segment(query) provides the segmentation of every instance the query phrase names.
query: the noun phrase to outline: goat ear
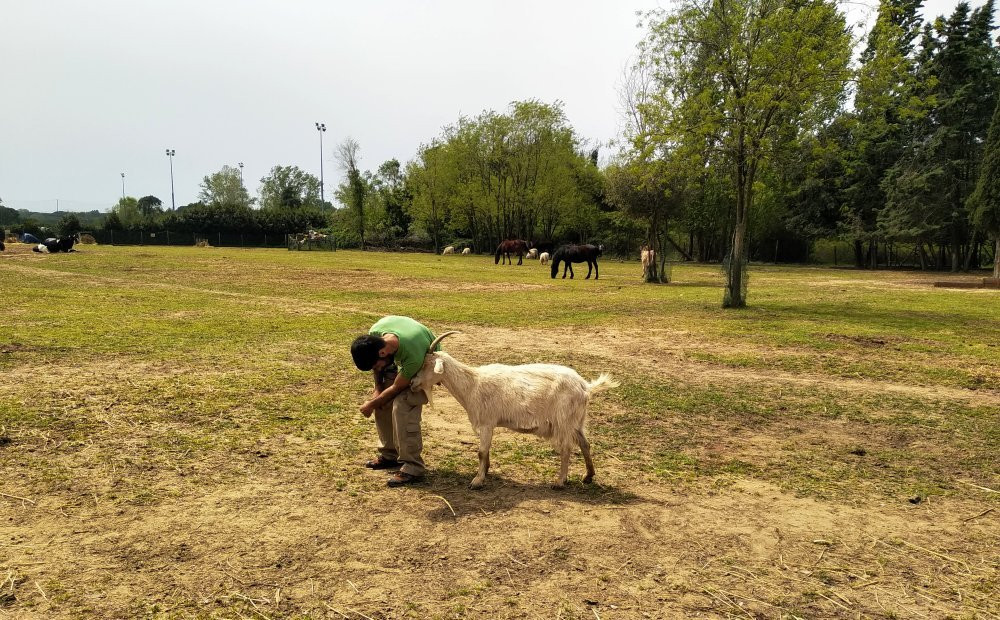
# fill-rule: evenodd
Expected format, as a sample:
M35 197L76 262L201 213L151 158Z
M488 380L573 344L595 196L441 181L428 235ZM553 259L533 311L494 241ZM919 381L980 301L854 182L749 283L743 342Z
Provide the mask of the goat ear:
M444 373L444 360L439 358L435 360L434 373L439 375Z

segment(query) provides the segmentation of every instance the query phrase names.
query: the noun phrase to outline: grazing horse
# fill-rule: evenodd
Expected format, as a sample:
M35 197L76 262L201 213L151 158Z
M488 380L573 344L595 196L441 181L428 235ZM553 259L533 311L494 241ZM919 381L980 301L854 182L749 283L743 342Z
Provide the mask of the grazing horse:
M527 254L529 250L528 243L523 240L504 240L498 247L495 254L495 264L499 264L502 256L508 264L513 264L511 254L517 254L519 258L518 266L523 264L523 256Z
M595 280L599 278L599 272L597 259L603 252L603 245L589 245L565 245L556 250L551 259L551 278L556 278L560 262L564 262L563 279L565 279L567 268L571 279L574 277L572 263L588 262L588 273L585 279L589 279L593 270Z

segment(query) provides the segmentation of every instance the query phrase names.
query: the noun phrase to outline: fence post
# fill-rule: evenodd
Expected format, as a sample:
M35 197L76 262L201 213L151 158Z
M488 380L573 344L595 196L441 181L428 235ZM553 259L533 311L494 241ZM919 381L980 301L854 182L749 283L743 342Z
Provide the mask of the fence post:
M222 231L218 232L218 247L221 247L221 232Z

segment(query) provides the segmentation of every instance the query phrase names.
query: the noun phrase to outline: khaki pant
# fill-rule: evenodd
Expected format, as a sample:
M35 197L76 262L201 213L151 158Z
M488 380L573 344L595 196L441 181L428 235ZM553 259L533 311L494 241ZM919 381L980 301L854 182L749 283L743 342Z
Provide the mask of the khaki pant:
M380 455L385 459L398 460L403 463L399 471L416 476L422 476L427 472L421 455L422 447L421 424L422 406L427 403L426 395L422 390L414 391L406 388L389 403L375 411L374 415L378 437L377 447ZM389 387L395 379L395 372L383 373L379 378L380 390Z

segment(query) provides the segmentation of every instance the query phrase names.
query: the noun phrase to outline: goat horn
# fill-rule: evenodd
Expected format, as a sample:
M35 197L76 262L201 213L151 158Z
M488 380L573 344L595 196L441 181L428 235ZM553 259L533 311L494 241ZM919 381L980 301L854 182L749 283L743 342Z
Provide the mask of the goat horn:
M461 333L460 331L448 331L438 336L431 344L428 350L429 353L434 352L435 349L440 342L442 340L446 337L452 334Z

